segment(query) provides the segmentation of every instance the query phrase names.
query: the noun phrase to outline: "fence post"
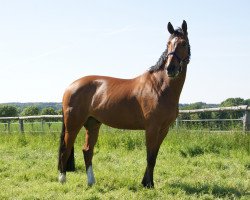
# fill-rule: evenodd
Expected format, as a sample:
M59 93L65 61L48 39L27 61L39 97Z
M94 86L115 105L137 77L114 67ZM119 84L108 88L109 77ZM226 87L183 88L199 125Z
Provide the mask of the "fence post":
M246 110L244 115L243 118L243 128L245 132L248 131L250 131L250 111L248 110Z
M179 130L179 126L180 120L179 116L177 116L176 121L176 127L177 133Z
M9 121L8 119L7 124L8 133L10 133L10 119Z
M19 119L19 129L21 133L24 133L24 126L23 119Z
M42 118L41 122L42 132L44 132L44 124L45 122L43 118Z

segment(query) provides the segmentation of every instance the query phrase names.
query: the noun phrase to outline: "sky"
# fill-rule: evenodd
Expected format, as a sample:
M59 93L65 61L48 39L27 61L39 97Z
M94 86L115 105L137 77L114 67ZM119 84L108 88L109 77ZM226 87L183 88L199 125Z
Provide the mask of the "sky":
M79 78L88 75L103 75L124 78L133 78L143 73L151 66L155 64L162 53L165 49L169 34L167 30L169 20L175 28L181 26L183 20L187 20L189 38L191 47L191 60L188 68L186 81L180 99L180 103L204 102L209 103L220 103L226 99L233 97L250 98L250 11L250 1L246 0L231 1L221 0L206 0L202 1L192 0L187 1L183 0L176 1L160 0L74 0L70 1L58 0L45 0L41 1L33 0L0 0L0 103L15 102L61 102L62 97L65 89L70 83Z

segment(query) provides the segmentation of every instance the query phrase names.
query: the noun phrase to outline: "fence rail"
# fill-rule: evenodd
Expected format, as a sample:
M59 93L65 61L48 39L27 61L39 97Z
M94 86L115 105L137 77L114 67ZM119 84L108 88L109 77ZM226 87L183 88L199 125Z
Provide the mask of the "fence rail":
M211 108L200 109L186 110L181 110L178 112L182 114L186 113L190 114L197 113L212 112L216 112L231 111L246 111L246 112L250 111L250 107L246 105L242 105L240 106L225 107Z
M21 120L36 119L42 119L40 120L45 119L62 119L62 115L41 115L37 116L28 116L12 117L0 117L0 120Z
M243 131L250 131L250 107L246 105L241 105L239 106L227 107L209 108L202 109L186 110L180 110L179 113L182 114L194 114L198 113L217 112L229 112L240 111L244 112L242 117L237 119L207 119L189 120L180 120L179 116L178 118L177 116L176 123L177 129L178 127L180 122L206 122L225 121L242 121L243 127Z
M238 119L206 119L188 120L180 119L180 117L177 117L176 122L176 126L178 129L180 122L204 122L225 121L242 121L244 131L250 131L250 107L248 106L243 105L241 106L228 107L208 108L203 109L187 110L179 110L179 114L193 114L197 113L216 112L223 112L242 111L244 112L242 117ZM38 116L30 116L10 117L0 117L0 123L5 124L7 131L10 132L10 127L12 122L14 121L18 121L19 126L19 130L22 134L24 131L24 121L27 120L41 120L42 131L46 120L60 120L62 119L62 115L40 115ZM48 122L51 124L54 122Z

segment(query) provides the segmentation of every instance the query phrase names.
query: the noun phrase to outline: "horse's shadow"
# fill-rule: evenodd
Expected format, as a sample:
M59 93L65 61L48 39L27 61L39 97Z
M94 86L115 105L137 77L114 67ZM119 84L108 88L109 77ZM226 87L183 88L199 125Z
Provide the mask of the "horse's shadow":
M231 187L224 186L220 186L216 184L214 185L204 184L200 184L195 186L185 183L173 183L169 185L172 188L180 189L186 192L186 194L192 195L193 194L199 195L200 194L212 194L215 198L232 197L241 198L241 197L246 195L250 195L250 193L246 191L241 191L235 188Z

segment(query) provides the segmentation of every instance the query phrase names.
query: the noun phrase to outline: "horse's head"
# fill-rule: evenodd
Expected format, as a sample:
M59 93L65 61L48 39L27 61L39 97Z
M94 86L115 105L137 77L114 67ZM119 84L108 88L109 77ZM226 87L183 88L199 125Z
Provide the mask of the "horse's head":
M188 37L187 28L187 24L185 20L184 20L182 24L182 27L175 30L170 22L168 24L168 30L171 35L168 42L167 47L166 60L165 64L165 68L169 77L177 77L181 72L184 66L185 68L189 62L190 58L190 47Z

